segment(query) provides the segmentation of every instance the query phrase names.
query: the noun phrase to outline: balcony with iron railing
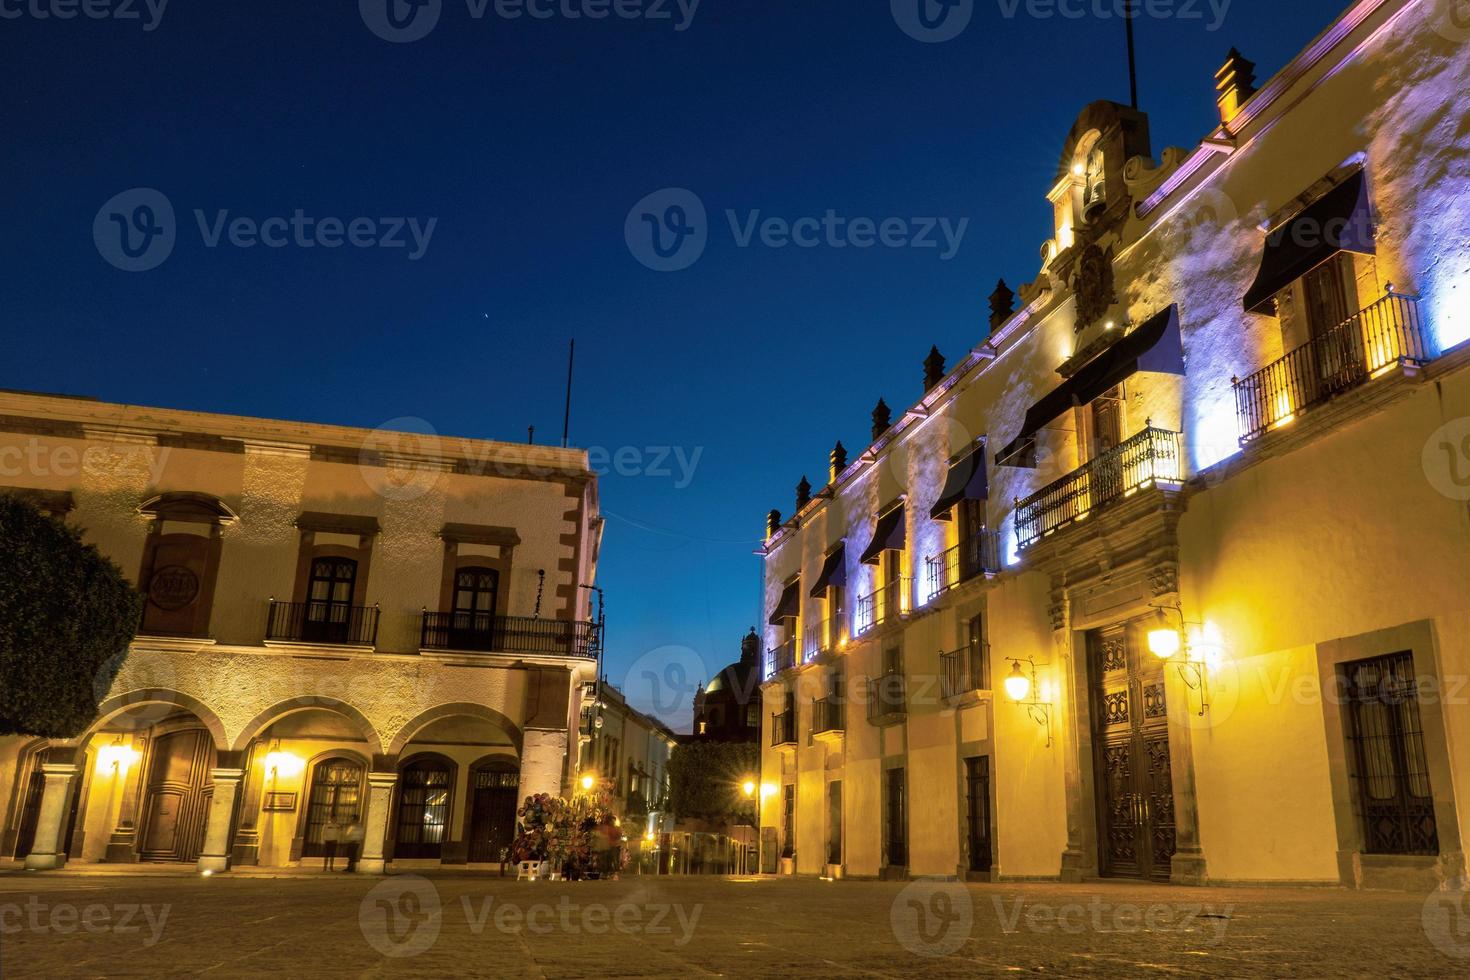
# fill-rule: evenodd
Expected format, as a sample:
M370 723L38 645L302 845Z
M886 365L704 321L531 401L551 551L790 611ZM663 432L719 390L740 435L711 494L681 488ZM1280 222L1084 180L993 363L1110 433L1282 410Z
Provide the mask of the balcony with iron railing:
M856 605L856 632L861 635L875 628L898 620L900 616L908 611L908 597L912 579L900 576L871 593L858 599Z
M796 718L794 709L788 709L785 711L772 715L771 746L776 747L796 744Z
M870 723L882 726L896 723L905 720L907 713L906 686L905 677L901 671L891 671L867 681L867 716Z
M325 601L289 602L270 600L265 638L267 641L296 642L330 645L373 647L376 643L379 619L379 607L352 606Z
M951 589L979 576L997 574L1001 569L999 532L990 530L982 530L939 555L925 559L930 600Z
M486 612L470 612L434 613L425 611L422 616L420 648L424 650L532 655L596 659L601 651L601 627L598 623L497 615Z
M813 700L812 736L818 740L829 740L843 735L845 731L845 705L839 700L832 697Z
M764 678L770 680L785 671L793 669L798 663L798 640L794 636L765 653Z
M989 689L989 643L982 643L977 646L972 644L951 652L941 654L941 695L947 700L957 699L971 692Z
M803 653L804 660L809 661L822 655L835 652L842 649L846 638L844 634L844 616L841 612L812 624L806 629Z
M1344 322L1247 377L1233 379L1242 443L1247 442L1291 421L1300 414L1399 366L1425 364L1431 357L1415 296L1390 292L1382 298Z
M1179 483L1183 477L1183 460L1180 433L1152 427L1151 421L1141 432L1016 504L1016 529L1019 548L1025 549L1062 528L1085 519L1100 508L1157 483Z

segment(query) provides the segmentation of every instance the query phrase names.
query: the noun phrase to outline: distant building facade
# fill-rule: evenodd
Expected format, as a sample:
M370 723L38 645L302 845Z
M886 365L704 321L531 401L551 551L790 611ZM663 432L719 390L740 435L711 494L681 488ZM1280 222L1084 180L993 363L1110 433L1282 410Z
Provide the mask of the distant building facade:
M661 721L632 707L620 690L607 682L587 685L584 693L581 729L581 771L612 794L615 810L632 836L663 831L668 822L669 760L679 737Z
M931 351L922 399L895 419L880 402L868 446L850 462L839 443L823 493L801 488L792 520L771 513L765 550L764 783L763 827L796 873L1077 880L1094 874L1177 882L1305 882L1428 887L1462 877L1470 807L1451 759L1470 753L1470 715L1450 696L1470 668L1465 509L1470 483L1470 146L1443 121L1462 117L1470 63L1454 4L1430 0L1358 0L1280 72L1257 89L1252 65L1234 52L1216 78L1221 121L1198 147L1154 150L1145 114L1107 101L1086 107L1067 136L1047 198L1055 221L1034 281L994 292L988 333L950 369Z
M0 857L44 869L70 862L180 862L217 872L236 865L298 866L322 863L335 840L361 839L361 869L496 862L513 837L518 803L529 793L569 793L576 777L582 691L595 674L602 638L588 606L602 537L596 478L583 451L127 406L49 396L0 392L0 490L29 498L72 525L137 582L147 600L140 631L91 728L78 739L2 738L0 747Z

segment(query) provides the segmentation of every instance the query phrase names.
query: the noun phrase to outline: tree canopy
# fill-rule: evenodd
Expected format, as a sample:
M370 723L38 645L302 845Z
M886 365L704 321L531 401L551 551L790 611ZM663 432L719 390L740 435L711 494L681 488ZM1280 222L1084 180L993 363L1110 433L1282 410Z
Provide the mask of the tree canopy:
M759 784L760 762L758 744L753 742L689 742L676 746L669 761L671 808L677 817L731 823L754 823L755 801L745 797L741 784L749 779Z
M99 702L121 666L141 616L142 598L115 564L81 539L80 533L14 496L0 494L0 734L24 734L57 738L77 737L95 719Z

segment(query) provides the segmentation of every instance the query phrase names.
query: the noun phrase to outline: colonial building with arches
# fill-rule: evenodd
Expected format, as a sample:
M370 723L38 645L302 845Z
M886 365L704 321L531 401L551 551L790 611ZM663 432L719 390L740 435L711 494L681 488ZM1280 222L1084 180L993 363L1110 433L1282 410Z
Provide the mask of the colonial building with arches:
M594 586L601 532L596 478L583 451L442 437L427 431L368 430L126 406L53 396L0 392L0 458L8 459L0 485L73 525L136 580L146 599L140 630L115 677L101 689L97 720L77 739L0 738L0 858L42 870L78 862L178 862L215 872L241 866L315 866L352 853L361 869L499 863L511 842L519 800L532 793L566 793L577 775L581 700L602 652Z

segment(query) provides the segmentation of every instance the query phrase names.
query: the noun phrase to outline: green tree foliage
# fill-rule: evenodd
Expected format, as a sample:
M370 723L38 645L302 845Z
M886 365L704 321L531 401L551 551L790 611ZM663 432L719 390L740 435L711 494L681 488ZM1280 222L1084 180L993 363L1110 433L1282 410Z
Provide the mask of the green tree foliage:
M708 820L713 822L754 823L755 801L744 797L741 784L748 779L759 783L760 762L758 744L751 742L691 742L676 746L669 761L671 809L677 817Z
M23 734L60 738L76 737L95 719L98 707L122 663L141 616L142 598L116 565L83 541L79 533L17 498L0 493L0 734Z

